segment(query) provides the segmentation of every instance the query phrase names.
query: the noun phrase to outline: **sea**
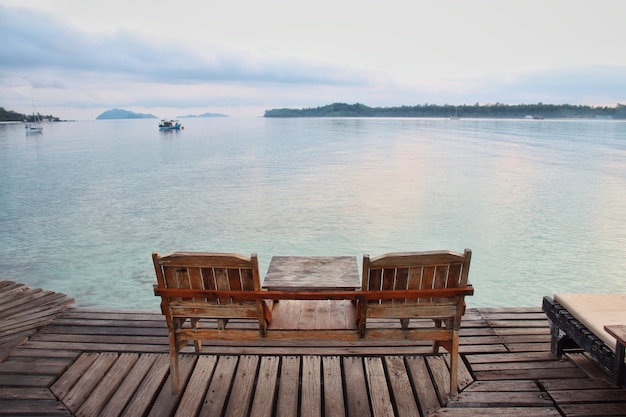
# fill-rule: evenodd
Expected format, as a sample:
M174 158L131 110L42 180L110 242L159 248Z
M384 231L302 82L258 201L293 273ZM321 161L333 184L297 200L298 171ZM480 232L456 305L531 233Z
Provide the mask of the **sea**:
M157 119L76 121L44 124L43 134L26 134L23 124L0 124L0 278L70 295L79 307L133 310L158 310L159 299L153 295L154 274L151 252L210 251L258 254L262 278L273 255L355 256L360 269L363 254L375 256L390 252L447 249L461 252L468 247L473 253L469 276L476 293L467 299L469 307L540 307L543 296L561 292L626 292L626 122L613 120L358 118L241 118L182 118L183 131L160 132Z

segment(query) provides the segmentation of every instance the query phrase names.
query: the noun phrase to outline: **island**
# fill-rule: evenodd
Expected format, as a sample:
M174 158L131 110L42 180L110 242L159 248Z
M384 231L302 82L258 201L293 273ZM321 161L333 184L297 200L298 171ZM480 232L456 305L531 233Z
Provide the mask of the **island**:
M482 105L478 103L471 105L443 105L427 104L410 106L388 107L372 107L359 103L352 104L342 103L333 103L333 104L312 108L293 109L285 108L266 110L263 117L389 117L401 117L466 118L526 118L533 119L556 118L586 118L609 119L626 119L626 105L618 103L614 106L595 106L564 104L522 104L510 105L499 103Z
M108 110L96 117L96 120L103 120L126 119L137 119L158 118L151 114L136 113L134 112L122 109L118 109L114 108L115 109Z
M204 118L223 117L229 117L228 115L217 113L211 113L208 112L198 115L177 116L177 118Z

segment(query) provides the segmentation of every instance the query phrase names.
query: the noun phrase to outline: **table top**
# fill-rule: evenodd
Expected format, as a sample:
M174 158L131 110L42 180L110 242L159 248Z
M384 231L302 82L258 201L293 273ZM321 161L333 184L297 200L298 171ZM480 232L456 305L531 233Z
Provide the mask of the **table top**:
M605 331L606 331L611 335L617 339L622 345L626 344L626 325L609 325L604 327Z
M271 261L262 286L266 290L295 291L305 290L309 291L322 290L360 290L361 283L356 260L356 256L273 256Z

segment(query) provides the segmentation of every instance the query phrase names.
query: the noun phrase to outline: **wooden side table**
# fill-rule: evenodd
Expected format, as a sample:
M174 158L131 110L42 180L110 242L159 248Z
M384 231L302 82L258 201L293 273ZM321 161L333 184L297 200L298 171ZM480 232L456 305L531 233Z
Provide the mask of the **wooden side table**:
M361 285L355 256L273 256L261 287L268 290L291 291L349 290L359 290Z

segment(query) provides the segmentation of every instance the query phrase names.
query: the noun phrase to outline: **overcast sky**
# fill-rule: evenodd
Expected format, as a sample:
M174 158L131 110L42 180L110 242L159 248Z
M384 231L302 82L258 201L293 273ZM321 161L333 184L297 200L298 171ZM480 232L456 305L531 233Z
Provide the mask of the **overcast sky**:
M321 0L309 1L287 0L0 0L0 107L30 114L33 99L39 112L67 119L91 119L113 107L167 117L208 112L224 113L236 117L261 117L265 109L314 107L335 102L362 103L371 106L394 106L430 103L439 104L535 103L605 105L626 103L626 0L429 0Z

